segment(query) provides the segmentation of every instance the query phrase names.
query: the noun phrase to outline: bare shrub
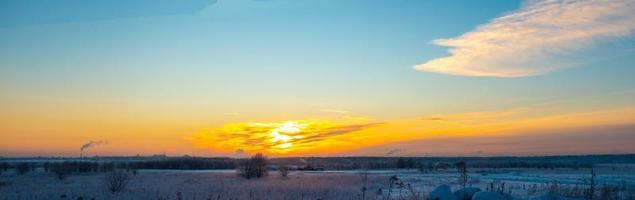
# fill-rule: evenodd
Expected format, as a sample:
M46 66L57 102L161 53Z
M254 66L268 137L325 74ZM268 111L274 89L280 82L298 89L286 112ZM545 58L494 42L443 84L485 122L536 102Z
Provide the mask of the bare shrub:
M399 184L397 183L400 181L399 178L395 175L393 175L389 177L389 184L387 196L390 197L392 193L393 185Z
M9 168L9 164L5 162L0 162L0 176L5 170L6 172Z
M558 195L562 188L561 187L559 183L557 182L559 181L554 180L549 184L548 189L548 194L553 195Z
M63 180L67 177L72 173L73 169L71 166L66 165L62 163L54 163L49 167L52 169L50 169L56 176L59 180Z
M267 159L263 154L259 153L248 159L239 161L237 168L238 174L242 177L246 178L246 179L266 177L268 175L267 164Z
M620 185L619 187L622 192L620 193L623 195L624 199L635 199L635 188L632 186L634 185L628 184L625 180L621 180L623 181L620 181Z
M22 175L28 173L30 170L31 172L31 167L28 163L22 162L24 163L20 163L16 165L16 170L18 173L18 174Z
M11 185L12 183L13 182L5 181L0 181L0 188L4 187L5 186Z
M425 199L424 196L424 194L421 194L416 191L415 190L410 183L407 183L406 186L408 191L410 195L410 198L408 198L414 200L421 199Z
M599 199L602 200L608 200L619 199L619 195L618 194L620 190L620 188L616 186L606 185L604 185L601 189L600 187L600 192Z
M397 175L394 175L389 177L389 183L388 192L386 196L389 200L390 198L393 190L393 186L399 193L398 194L398 199L403 199L403 191L406 190L410 193L411 198L415 199L418 198L418 195L409 183L403 182L405 181L397 177Z
M106 174L105 180L106 186L109 191L114 194L118 192L120 192L124 190L128 183L130 179L130 178L127 172L122 171L118 170L115 170Z
M280 176L284 178L287 178L289 173L289 167L285 165L281 165L279 168Z
M584 197L584 189L583 189L576 184L572 187L568 187L567 189L562 192L561 192L563 196L573 198L578 198L580 199Z
M537 195L538 190L538 186L535 184L533 184L529 186L527 190L527 194L531 196L535 195L536 193Z
M364 169L361 174L362 178L363 185L361 189L362 193L362 200L365 200L366 198L366 192L368 189L368 170L366 169Z

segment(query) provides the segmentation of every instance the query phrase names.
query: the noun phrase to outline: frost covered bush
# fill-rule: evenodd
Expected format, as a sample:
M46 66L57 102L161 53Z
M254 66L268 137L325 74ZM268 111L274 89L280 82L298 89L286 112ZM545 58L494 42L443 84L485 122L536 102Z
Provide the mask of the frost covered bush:
M105 178L105 183L107 188L110 192L114 194L118 192L123 191L126 187L130 179L130 178L127 172L122 171L118 170L114 170L111 172L107 173L106 177Z

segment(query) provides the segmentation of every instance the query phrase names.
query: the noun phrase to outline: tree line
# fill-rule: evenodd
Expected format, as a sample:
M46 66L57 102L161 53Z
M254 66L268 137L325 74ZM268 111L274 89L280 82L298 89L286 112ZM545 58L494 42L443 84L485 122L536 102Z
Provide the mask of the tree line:
M266 159L269 166L284 166L292 170L349 170L398 169L417 169L424 171L447 168L457 161L466 161L469 168L533 168L544 169L567 168L588 168L597 163L635 163L635 155L594 155L590 156L556 156L534 157L333 157L323 158L319 157L297 158L276 158ZM0 175L11 168L18 174L24 174L40 168L46 172L77 173L106 172L116 169L136 170L141 169L203 170L216 169L239 169L246 159L193 157L185 156L183 157L168 157L161 159L147 159L141 158L137 160L113 160L109 159L97 160L47 160L24 162L16 161L0 161Z

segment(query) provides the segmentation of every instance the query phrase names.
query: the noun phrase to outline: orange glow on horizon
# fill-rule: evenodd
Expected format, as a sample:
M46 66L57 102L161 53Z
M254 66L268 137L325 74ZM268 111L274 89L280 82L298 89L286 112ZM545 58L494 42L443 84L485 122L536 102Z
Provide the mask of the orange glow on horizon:
M368 121L338 122L319 120L304 120L273 122L230 123L215 129L204 129L195 134L191 139L197 147L206 148L214 152L220 152L230 154L238 151L250 154L260 152L275 156L332 155L366 148L379 145L415 140L441 138L462 138L524 134L531 134L538 131L570 129L574 128L635 123L635 108L622 108L617 109L557 115L537 115L526 109L521 109L486 112L463 113L427 116L414 118L380 121Z

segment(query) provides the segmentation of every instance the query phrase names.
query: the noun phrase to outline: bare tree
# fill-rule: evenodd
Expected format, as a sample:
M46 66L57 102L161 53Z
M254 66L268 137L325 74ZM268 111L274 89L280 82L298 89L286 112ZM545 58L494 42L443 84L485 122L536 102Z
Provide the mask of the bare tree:
M390 199L393 187L393 185L398 185L399 180L400 181L398 177L396 176L398 175L391 175L393 176L389 177L389 183L388 192L386 196L385 195L385 199Z
M246 178L247 179L264 177L268 175L267 163L267 159L263 154L259 153L248 159L239 161L237 168L238 174L242 177Z
M465 191L465 189L469 180L468 174L467 171L467 164L463 161L455 163L455 165L459 173L459 176L458 181L461 185L463 189L463 191ZM461 198L464 199L469 199L472 197L468 197L466 193L465 192L463 193L464 197Z
M129 175L126 172L118 170L113 170L113 171L106 174L105 180L106 186L109 191L114 194L118 192L123 191L127 185L130 179Z
M589 185L589 186L585 192L584 192L586 200L593 200L595 196L595 193L597 184L596 179L596 175L592 167L590 172L591 174L591 176L583 181L585 182L585 183Z

